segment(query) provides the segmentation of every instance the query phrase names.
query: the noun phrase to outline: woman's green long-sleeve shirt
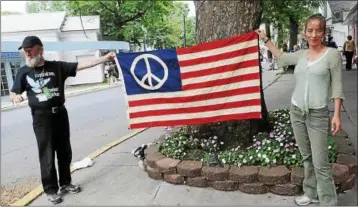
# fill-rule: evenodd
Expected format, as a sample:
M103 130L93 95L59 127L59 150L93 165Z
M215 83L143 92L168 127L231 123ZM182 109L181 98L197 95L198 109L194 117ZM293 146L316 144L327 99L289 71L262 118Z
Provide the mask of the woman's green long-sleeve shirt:
M295 69L294 74L296 82L294 91L291 99L292 103L308 114L309 109L318 109L323 108L328 105L330 88L332 91L331 99L338 98L344 99L342 80L342 62L340 52L336 49L332 48L328 48L325 53L318 59L312 62L308 61L308 50L302 50L292 53L283 53L278 57L277 62L280 67L291 65L295 65Z

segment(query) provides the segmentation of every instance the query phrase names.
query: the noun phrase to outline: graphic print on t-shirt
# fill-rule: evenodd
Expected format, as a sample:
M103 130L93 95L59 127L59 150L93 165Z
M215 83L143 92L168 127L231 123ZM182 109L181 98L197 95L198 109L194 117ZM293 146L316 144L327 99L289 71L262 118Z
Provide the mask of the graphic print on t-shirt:
M31 78L28 74L26 77L27 81L38 100L40 102L48 101L49 100L54 97L59 96L60 96L58 87L54 87L54 85L51 80L51 76L52 77L56 76L54 72L43 72L39 74L35 74L34 78Z

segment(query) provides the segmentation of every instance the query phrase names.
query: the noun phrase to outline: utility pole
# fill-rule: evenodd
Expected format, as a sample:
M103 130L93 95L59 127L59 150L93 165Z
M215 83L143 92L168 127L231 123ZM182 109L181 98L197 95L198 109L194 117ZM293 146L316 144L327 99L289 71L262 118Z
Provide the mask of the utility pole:
M187 4L183 5L185 6L182 13L183 17L182 25L183 29L182 28L183 32L183 47L186 47L186 30L185 21L186 13L188 10L188 6Z

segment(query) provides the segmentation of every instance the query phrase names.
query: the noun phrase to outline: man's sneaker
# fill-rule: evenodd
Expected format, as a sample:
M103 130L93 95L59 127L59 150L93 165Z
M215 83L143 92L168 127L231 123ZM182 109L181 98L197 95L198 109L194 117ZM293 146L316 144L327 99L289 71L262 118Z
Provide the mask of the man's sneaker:
M315 204L319 203L319 200L310 198L308 196L304 195L300 196L299 196L294 199L295 203L300 206L304 206L308 205L312 203L317 203Z
M71 184L67 184L69 185L61 186L60 192L61 190L61 193L70 193L75 194L80 192L81 191L81 187L76 185Z
M57 204L62 202L63 200L61 196L56 193L50 193L52 194L47 194L47 196L48 200L54 204Z

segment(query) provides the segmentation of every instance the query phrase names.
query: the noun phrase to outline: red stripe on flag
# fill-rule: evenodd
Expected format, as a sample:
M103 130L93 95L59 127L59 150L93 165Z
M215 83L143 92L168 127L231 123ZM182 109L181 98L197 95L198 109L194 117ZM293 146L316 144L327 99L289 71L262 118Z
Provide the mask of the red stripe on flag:
M197 65L198 64L209 63L218 61L231 58L245 55L253 53L257 53L258 56L258 46L253 46L251 47L250 47L242 49L235 51L225 53L211 56L193 59L191 60L182 60L184 61L179 60L179 66L182 67Z
M234 71L247 68L250 67L259 66L259 63L257 59L254 60L244 61L243 62L227 65L222 66L218 67L201 70L197 71L187 72L182 72L181 75L182 80L192 78L210 75L221 73L225 72Z
M242 107L252 106L261 104L261 100L259 99L253 99L251 100L246 100L240 101L230 102L219 104L204 106L199 106L187 108L162 109L160 110L151 110L131 113L129 114L130 118L136 118L154 116L170 115L175 114L196 113L212 111Z
M202 51L215 49L236 44L243 42L257 39L257 34L253 31L254 32L249 32L245 34L233 37L206 43L201 44L189 47L183 48L178 48L177 50L177 54L180 55L185 54L198 52Z
M260 91L260 86L251 86L253 87L248 87L218 92L203 94L191 96L182 97L168 98L157 98L140 100L130 101L128 103L130 108L131 107L142 106L160 104L180 103L184 103L200 101L213 99L227 97L238 95L242 95L261 92Z
M257 73L253 73L255 74L248 74L232 77L221 79L214 80L200 83L192 83L194 84L183 85L182 88L183 91L188 90L192 90L210 87L225 85L233 83L258 79L260 78L260 75Z
M261 119L261 112L252 112L248 113L234 114L228 115L216 116L205 118L188 119L176 120L155 121L151 122L146 122L134 124L130 124L130 128L134 129L135 128L146 128L151 127L168 126L193 125L206 123L215 122L227 121L234 120L256 119Z

